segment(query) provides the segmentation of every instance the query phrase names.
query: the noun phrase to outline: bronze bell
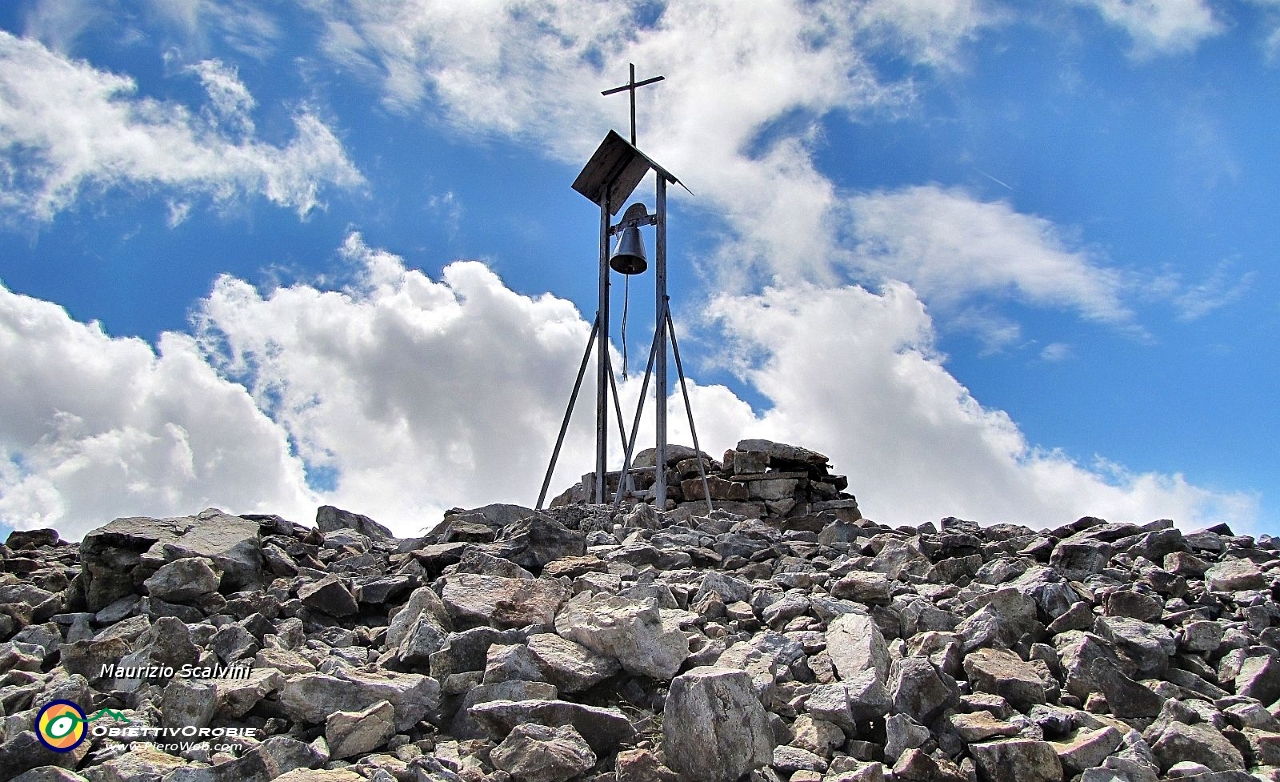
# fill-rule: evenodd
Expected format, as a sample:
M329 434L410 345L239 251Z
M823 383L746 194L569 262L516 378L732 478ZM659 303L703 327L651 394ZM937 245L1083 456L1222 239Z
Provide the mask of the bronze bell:
M647 269L646 255L642 238L637 223L648 215L643 203L636 202L632 204L623 214L623 224L634 221L622 230L617 243L609 260L609 264L612 269L624 275L634 275L642 273Z
M643 241L638 227L630 226L623 230L609 260L609 265L613 270L625 275L634 275L643 273L647 268L646 254Z

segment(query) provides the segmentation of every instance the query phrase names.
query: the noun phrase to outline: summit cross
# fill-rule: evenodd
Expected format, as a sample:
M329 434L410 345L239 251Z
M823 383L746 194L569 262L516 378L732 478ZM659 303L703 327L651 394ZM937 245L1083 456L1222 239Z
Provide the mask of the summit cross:
M664 80L664 76L659 75L639 82L635 81L635 67L633 63L629 65L629 82L624 85L606 90L600 93L605 96L625 91L630 92L630 140L633 147L637 146L635 93L637 88Z

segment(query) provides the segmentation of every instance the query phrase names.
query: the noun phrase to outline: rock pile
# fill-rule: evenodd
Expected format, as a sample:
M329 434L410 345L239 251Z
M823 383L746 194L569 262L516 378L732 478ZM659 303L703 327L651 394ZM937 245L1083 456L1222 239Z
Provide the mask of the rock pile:
M69 545L49 530L14 532L0 551L0 779L73 781L360 780L434 782L847 782L941 780L996 782L1280 779L1280 555L1273 539L1237 536L1223 526L1187 535L1165 520L1139 526L1085 518L1051 531L1006 524L983 527L954 518L897 530L858 517L851 502L817 453L747 440L715 469L726 484L757 486L743 503L763 503L760 514L684 509L661 516L644 504L612 516L606 506L565 505L541 513L505 504L451 513L425 538L399 539L368 518L326 506L312 528L271 516L230 516L214 510L181 519L118 519Z
M751 518L793 518L792 528L803 526L807 517L826 513L851 522L861 518L855 498L844 492L848 485L847 477L829 474L827 456L803 448L759 439L747 439L725 452L722 461L716 461L704 452L698 454L690 447L669 445L665 468L670 508L678 519L706 512L705 497L709 494L716 508ZM631 478L637 495L652 501L656 455L653 448L637 454L635 465L639 471ZM552 507L586 503L594 494L595 476L592 472L551 502ZM608 478L609 490L616 492L621 474L612 472ZM706 488L702 482L702 473L708 478Z

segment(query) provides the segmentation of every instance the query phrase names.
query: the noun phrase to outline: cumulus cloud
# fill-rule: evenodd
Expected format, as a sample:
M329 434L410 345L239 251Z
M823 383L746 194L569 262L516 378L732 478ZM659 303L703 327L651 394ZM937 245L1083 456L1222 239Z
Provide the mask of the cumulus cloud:
M1133 56L1140 58L1193 51L1201 42L1224 32L1226 27L1216 16L1206 0L1076 0L1076 2L1093 7L1107 23L1124 30L1133 41Z
M1055 525L1089 514L1125 522L1172 518L1187 528L1223 520L1246 528L1257 516L1255 496L1218 493L1190 484L1183 476L1128 472L1110 463L1083 467L1062 454L1032 447L1005 412L984 408L947 370L933 347L934 328L923 305L908 286L892 283L879 295L855 286L774 288L757 295L720 297L710 311L738 347L738 372L772 404L746 427L757 435L799 443L825 451L848 476L866 516L896 524L914 524L952 514L989 523L1005 521L1040 526Z
M196 115L183 105L138 97L135 81L56 54L39 43L0 32L0 197L0 209L12 216L48 221L86 193L119 188L206 196L219 203L247 195L261 195L304 216L319 205L323 187L356 188L364 182L335 135L316 115L303 111L294 116L298 136L283 148L256 140L248 113L254 101L232 70L217 62L207 62L195 69L212 96L210 109L204 116Z
M95 323L77 323L60 307L0 288L0 407L7 413L0 418L0 522L17 527L56 526L65 537L73 538L116 517L130 515L179 515L215 505L234 511L313 515L314 503L305 488L301 466L289 453L286 433L260 411L244 388L222 379L205 360L192 337L170 332L160 339L158 351L142 340L111 338Z
M244 381L261 407L290 434L300 457L312 468L337 476L326 497L409 531L435 524L444 508L503 501L533 505L590 328L571 303L548 295L532 298L511 292L490 269L475 261L447 265L439 281L405 267L398 257L367 247L358 235L351 235L343 253L361 272L359 282L342 291L325 291L305 284L276 289L265 296L238 278L222 277L200 309L200 336L224 373ZM556 480L561 489L590 467L594 429L585 405L576 418Z
M111 338L95 324L77 323L57 306L0 290L0 402L10 414L0 421L0 522L22 527L55 525L69 538L119 515L181 515L213 504L235 512L274 512L305 522L323 501L366 513L408 536L436 523L445 508L506 501L530 505L535 501L590 326L571 303L549 296L518 295L480 262L453 262L436 281L353 234L341 250L357 279L341 291L303 283L262 291L235 277L222 277L200 306L195 336L166 333L155 350L141 340ZM752 435L823 449L848 476L866 515L894 525L958 515L981 521L1057 525L1086 514L1136 522L1170 516L1186 527L1224 520L1247 529L1256 515L1256 497L1212 492L1177 475L1131 474L1107 462L1087 466L1030 446L1006 413L982 407L948 371L933 347L934 327L921 301L907 285L894 282L877 294L856 286L771 288L757 295L721 295L710 309L714 337L727 347L729 364L766 402L758 411L725 386L689 384L702 447L714 453ZM589 401L580 403L551 489L556 493L592 468L593 424ZM679 395L669 401L672 440L691 442ZM633 377L621 385L629 424L641 379ZM652 405L648 406L639 445L651 444Z

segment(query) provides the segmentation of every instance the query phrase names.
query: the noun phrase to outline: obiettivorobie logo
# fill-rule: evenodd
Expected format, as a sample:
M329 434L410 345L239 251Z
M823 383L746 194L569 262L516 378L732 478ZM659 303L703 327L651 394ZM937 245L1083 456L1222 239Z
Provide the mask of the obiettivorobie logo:
M87 724L99 719L108 718L128 724L130 720L118 711L104 708L90 716L86 716L83 710L73 701L56 700L42 707L35 720L35 732L40 742L50 750L61 753L73 750L83 742L87 734Z

